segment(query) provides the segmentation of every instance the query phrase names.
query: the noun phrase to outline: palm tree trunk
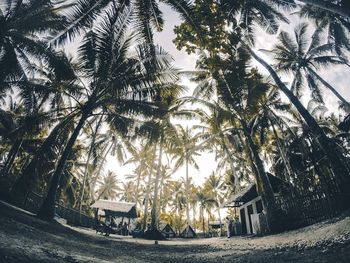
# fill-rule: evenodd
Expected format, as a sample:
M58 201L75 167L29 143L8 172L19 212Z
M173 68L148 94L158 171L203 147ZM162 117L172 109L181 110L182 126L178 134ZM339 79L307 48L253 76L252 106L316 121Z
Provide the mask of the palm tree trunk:
M82 200L83 202L85 188L86 180L88 173L88 168L90 160L94 146L96 138L97 133L101 122L102 120L103 115L102 115L99 120L95 128L95 130L92 139L90 148L88 154L87 160L85 164L83 178L83 182L80 199L79 202L79 213L81 213L82 207Z
M235 185L236 190L235 188L235 190L239 191L240 189L240 185L238 177L235 172L235 169L232 157L225 142L224 143L225 138L223 141L223 147L228 159L229 159L229 161L233 176L234 176L235 182L234 181Z
M136 181L137 179L136 189L135 187L134 201L137 205L138 203L139 189L141 178L141 172L139 172Z
M97 176L99 176L102 170L104 164L108 155L112 148L114 144L114 142L112 142L109 146L107 150L108 151L105 151L100 164L97 172ZM93 200L98 200L102 196L102 192L96 199L94 197L94 192L95 186L98 180L98 178L95 180L94 180L91 186L92 193L91 191L90 195L91 193L91 199ZM107 146L103 148L106 149L107 147Z
M90 115L86 113L83 113L66 146L63 152L61 157L58 162L54 173L52 177L48 193L37 215L40 218L46 220L51 220L54 218L55 210L55 206L57 190L59 186L60 180L65 167L66 162L70 155L73 147L79 134L85 123L85 122Z
M12 187L9 194L11 201L18 205L19 205L23 202L22 198L26 196L34 187L37 181L38 177L36 170L39 164L39 162L43 162L48 161L46 158L54 158L54 153L49 152L55 143L62 130L66 128L67 124L69 124L73 119L75 115L71 115L55 126L55 128L51 131L49 135L42 144L30 162L26 167L20 176ZM45 153L46 159L42 160L42 159Z
M151 159L151 164L148 178L148 182L147 184L145 200L144 205L144 216L142 225L142 229L145 230L147 225L148 211L148 206L150 195L151 190L151 186L153 171L153 166L155 154L156 149L155 147L153 155Z
M337 90L333 87L326 81L313 70L309 67L308 68L308 69L317 79L333 93L346 107L350 109L350 104L343 96L339 94Z
M188 155L186 152L186 184L185 188L186 186L185 192L186 190L186 221L187 227L190 223L189 206L189 170L188 159Z
M327 157L329 161L338 184L341 193L346 194L349 192L350 179L349 177L350 171L348 166L341 153L335 149L338 147L329 139L313 117L302 104L298 98L293 94L281 80L277 74L271 66L256 54L253 50L249 48L251 55L262 65L266 68L271 75L279 89L285 94L298 111L305 121L314 135L315 135L315 141L318 142L324 153Z
M299 0L299 1L319 8L339 15L350 20L350 11L347 9L338 5L334 4L330 1L320 0Z
M220 208L221 205L218 201L218 213L220 228L220 238L222 234L222 223L221 225L222 221L221 217Z
M163 141L164 140L160 139L159 148L158 164L155 182L152 207L151 214L151 230L158 230L158 217L157 213L158 209L157 210L158 204L158 194L160 175L161 171L162 157L163 145Z
M244 134L255 165L257 170L258 178L256 178L257 189L262 198L265 205L266 211L267 220L269 227L270 231L274 233L280 231L279 224L280 215L278 213L278 209L275 198L273 189L271 185L270 181L267 175L262 161L259 155L258 148L254 142L251 136L250 131L245 121L241 120L242 125Z
M193 228L195 232L196 230L196 207L194 203L192 206L193 220Z
M17 140L12 146L8 154L7 159L5 163L4 167L1 172L0 177L3 176L7 176L7 175L11 169L16 158L21 148L23 141L23 139L19 140Z
M290 166L290 164L286 157L286 155L281 144L280 138L279 137L275 128L275 126L271 120L269 120L273 131L274 137L275 135L277 147L279 151L284 164L285 164L288 176L289 177L287 181L289 182L289 180L292 176L292 170ZM285 179L287 179L286 177Z

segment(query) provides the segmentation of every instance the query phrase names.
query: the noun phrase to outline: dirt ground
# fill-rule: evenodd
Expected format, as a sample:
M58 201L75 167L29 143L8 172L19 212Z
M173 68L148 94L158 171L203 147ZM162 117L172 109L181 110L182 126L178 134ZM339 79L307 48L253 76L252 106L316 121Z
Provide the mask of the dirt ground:
M142 262L183 262L187 263L206 262L245 262L249 263L266 262L350 262L350 212L346 213L338 218L301 229L264 237L250 237L216 238L185 240L178 239L165 241L160 241L157 245L153 241L113 235L109 237L98 235L92 230L65 226L58 224L47 223L37 219L32 215L0 202L0 263L25 262L119 262L135 263Z

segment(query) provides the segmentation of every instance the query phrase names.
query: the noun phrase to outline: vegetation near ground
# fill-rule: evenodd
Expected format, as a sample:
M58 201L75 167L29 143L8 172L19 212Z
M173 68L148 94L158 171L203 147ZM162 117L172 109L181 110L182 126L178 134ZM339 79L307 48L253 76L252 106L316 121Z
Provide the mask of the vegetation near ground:
M338 218L309 227L277 235L262 237L233 237L229 239L225 237L204 239L181 239L162 241L157 245L152 241L114 235L107 237L96 235L92 229L74 228L45 222L37 219L34 216L0 203L0 262L8 263L27 262L131 262L252 262L337 262L347 262L350 255L350 216L346 213Z
M224 216L235 226L238 234L275 234L302 227L337 216L350 208L350 105L349 100L350 4L347 0L54 0L0 0L0 199L35 213L36 218L2 206L4 213L0 213L2 242L10 241L0 248L2 260L75 261L117 260L184 261L210 261L222 256L222 261L256 261L277 260L280 254L287 260L310 261L316 256L320 261L341 260L347 255L348 233L343 241L334 241L334 253L319 243L302 251L287 242L280 249L272 238L213 239L207 242L199 240L168 242L155 246L146 242L97 237L87 230L71 229L57 225L54 219L65 216L63 210L78 216L72 224L80 226L101 216L106 222L110 219L108 214L101 215L90 206L101 199L135 203L139 217L134 223L140 233L147 230L147 237L161 237L159 226L166 222L178 234L191 225L202 237L208 236L213 222L222 229ZM169 20L177 21L172 34L159 41L157 37ZM241 208L253 200L237 201L235 197L254 192L255 204ZM195 68L181 69L176 60L195 60ZM275 246L260 248L253 246L249 253L249 239L256 244L270 240ZM165 44L182 51L176 59L161 46ZM332 223L327 223L316 230L325 235ZM333 223L335 227L350 222L345 218ZM198 162L202 156L209 156L205 164ZM316 235L320 242L329 237ZM122 167L129 167L129 172L121 172ZM200 170L200 175L194 177L194 170ZM299 237L299 231L290 233Z

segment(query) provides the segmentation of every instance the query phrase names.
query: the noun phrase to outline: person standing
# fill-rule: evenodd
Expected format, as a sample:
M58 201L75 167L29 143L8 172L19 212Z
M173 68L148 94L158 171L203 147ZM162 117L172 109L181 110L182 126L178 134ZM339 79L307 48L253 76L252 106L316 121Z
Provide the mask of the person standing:
M228 217L226 217L227 229L227 238L230 238L231 236L232 222L232 220Z

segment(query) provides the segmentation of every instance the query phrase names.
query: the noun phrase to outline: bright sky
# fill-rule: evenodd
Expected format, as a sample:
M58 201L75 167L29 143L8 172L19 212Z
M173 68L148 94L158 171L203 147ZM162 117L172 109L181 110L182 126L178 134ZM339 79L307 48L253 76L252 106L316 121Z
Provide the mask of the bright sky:
M182 70L195 70L196 55L189 55L184 51L178 51L172 41L175 37L173 31L173 27L180 24L180 20L177 14L168 7L161 3L161 8L164 14L165 23L163 31L155 35L156 42L172 55L175 61L174 65ZM326 70L320 71L320 75L330 83L335 85L336 89L347 99L350 100L350 93L348 89L348 84L349 78L347 77L350 73L349 68L345 68L342 66L341 66ZM213 154L206 153L196 159L200 168L199 172L192 167L189 168L189 174L197 185L203 184L204 179L216 169L216 164ZM115 157L109 155L105 171L109 170L113 171L118 175L118 179L122 180L125 174L133 173L134 165L123 166L118 163ZM276 36L267 35L263 30L258 30L256 41L256 50L263 49L271 49L275 41ZM334 96L334 95L327 91L324 91L325 97L326 105L331 111L336 112L337 106L337 101ZM290 16L291 24L288 25L284 24L281 27L282 30L291 31L294 25L301 21L300 20L297 15ZM188 79L184 78L182 80L182 84L188 86L189 92L185 95L190 95L196 84L191 83ZM185 175L185 169L183 168L174 173L174 178L178 178ZM76 49L76 45L73 44L68 46L66 50L73 53ZM272 61L266 54L260 53L261 56L268 61ZM259 65L254 63L262 72L267 72ZM284 76L284 81L288 82L291 80Z

